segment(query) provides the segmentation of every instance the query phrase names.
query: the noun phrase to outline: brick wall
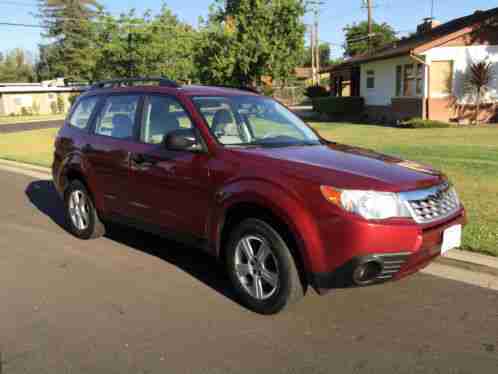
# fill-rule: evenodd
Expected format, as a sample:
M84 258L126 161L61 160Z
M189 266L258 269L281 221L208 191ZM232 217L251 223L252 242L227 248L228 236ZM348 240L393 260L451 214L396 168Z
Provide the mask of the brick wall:
M455 97L449 97L447 98L432 98L428 99L428 109L429 119L438 120L449 122L455 122L468 123L473 121L475 117L475 105L465 105L457 104ZM498 103L491 104L481 104L479 121L484 123L489 122L498 122Z
M415 97L411 98L392 98L392 108L394 119L403 120L413 118L424 118L424 110L423 99Z

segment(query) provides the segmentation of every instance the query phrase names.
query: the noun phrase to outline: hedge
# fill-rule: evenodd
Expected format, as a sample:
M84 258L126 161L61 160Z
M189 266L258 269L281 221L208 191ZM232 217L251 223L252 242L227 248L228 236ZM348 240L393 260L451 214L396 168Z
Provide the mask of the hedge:
M447 128L451 126L450 124L445 122L434 120L427 120L419 118L412 118L399 124L399 127L404 128L413 128L411 129L418 128L418 129L425 128Z
M317 112L321 114L338 115L359 115L363 112L364 108L364 99L361 97L346 97L348 96L340 97L330 96L328 97L316 98L312 99L313 109Z
M328 97L330 94L326 87L318 85L314 85L316 86L310 86L306 88L304 95L311 99L315 98L324 97Z

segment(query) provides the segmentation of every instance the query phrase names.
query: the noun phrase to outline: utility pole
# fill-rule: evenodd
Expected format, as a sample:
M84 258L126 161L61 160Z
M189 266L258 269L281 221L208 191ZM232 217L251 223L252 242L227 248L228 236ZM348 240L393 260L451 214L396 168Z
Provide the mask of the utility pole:
M315 16L314 24L315 32L314 34L315 38L315 51L316 55L315 59L316 69L316 76L317 84L320 84L320 52L319 31L319 5L317 5L314 12Z
M368 50L370 54L371 52L372 45L371 41L371 37L373 32L373 28L372 9L372 0L365 0L367 1L368 13Z
M314 25L310 25L310 39L311 59L312 78L312 82L314 86L316 83L316 70L315 72L316 65L315 61L316 57L315 48L315 30Z
M320 84L320 61L319 24L319 20L320 6L324 4L322 0L306 0L306 6L312 7L313 14L314 16L314 20L311 26L310 39L312 58L312 78L313 84Z

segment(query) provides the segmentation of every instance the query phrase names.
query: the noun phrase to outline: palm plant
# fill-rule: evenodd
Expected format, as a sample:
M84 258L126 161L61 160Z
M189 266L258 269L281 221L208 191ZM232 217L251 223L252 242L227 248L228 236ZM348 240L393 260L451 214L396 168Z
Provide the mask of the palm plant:
M479 118L482 98L485 91L491 84L494 78L493 73L493 68L492 64L488 61L479 61L481 62L471 63L468 78L468 82L469 89L476 93L475 110L475 124L479 124Z

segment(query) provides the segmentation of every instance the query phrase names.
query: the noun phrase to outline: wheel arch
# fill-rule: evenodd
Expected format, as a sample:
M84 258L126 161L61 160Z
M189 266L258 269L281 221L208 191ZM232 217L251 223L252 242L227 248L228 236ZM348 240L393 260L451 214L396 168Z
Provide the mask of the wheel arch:
M102 204L91 185L87 171L84 166L82 156L76 153L72 153L63 161L60 174L58 178L59 182L59 187L63 198L64 198L65 192L70 183L74 180L78 180L83 183L95 204L98 211L102 211Z
M314 261L312 257L314 252L321 249L322 245L317 226L304 199L288 185L257 178L239 180L226 186L216 193L216 202L208 232L213 253L220 259L224 259L225 253L225 244L229 234L235 225L248 218L260 218L272 226L283 236L299 269L301 278L307 281L313 269Z

